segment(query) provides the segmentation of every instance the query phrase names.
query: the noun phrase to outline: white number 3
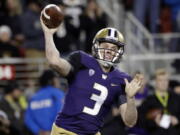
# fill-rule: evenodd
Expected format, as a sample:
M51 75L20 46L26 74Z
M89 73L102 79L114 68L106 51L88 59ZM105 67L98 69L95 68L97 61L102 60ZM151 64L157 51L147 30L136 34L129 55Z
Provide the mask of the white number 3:
M92 94L90 99L96 101L95 106L94 104L94 108L90 108L85 106L83 109L83 112L91 115L95 115L94 116L98 114L102 105L106 99L108 94L108 89L104 86L100 84L96 83L95 82L93 88L101 92L100 95Z

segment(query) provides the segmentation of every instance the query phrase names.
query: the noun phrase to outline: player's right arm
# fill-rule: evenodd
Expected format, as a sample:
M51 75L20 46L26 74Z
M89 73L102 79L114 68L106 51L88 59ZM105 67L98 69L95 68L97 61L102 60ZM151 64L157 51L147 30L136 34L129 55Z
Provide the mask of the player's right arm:
M44 32L45 40L45 54L49 64L51 64L49 65L61 74L59 75L66 76L69 74L69 73L72 67L70 63L66 60L61 57L60 58L60 54L56 47L53 39L53 35L57 30L59 28L54 29L50 29L45 26L42 20L42 17L40 17L41 25Z

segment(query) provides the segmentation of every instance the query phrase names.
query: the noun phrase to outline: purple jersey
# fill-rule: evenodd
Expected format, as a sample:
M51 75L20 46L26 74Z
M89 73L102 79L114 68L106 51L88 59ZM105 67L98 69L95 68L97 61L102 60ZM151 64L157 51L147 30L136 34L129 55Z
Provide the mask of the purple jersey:
M126 103L125 89L124 91L125 85L124 78L131 79L129 75L114 68L108 73L103 72L97 60L93 57L83 52L79 51L70 55L69 60L73 68L67 77L69 84L69 89L65 99L64 107L61 113L59 113L55 123L60 127L76 133L79 135L91 135L97 133L103 124L103 120L106 115L110 110L113 103L118 99L120 100L120 104Z

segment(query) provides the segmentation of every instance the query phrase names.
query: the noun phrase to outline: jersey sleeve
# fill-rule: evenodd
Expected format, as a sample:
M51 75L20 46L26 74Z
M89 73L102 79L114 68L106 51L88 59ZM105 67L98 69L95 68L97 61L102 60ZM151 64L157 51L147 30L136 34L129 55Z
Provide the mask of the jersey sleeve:
M127 102L127 100L125 90L125 85L120 86L122 87L122 91L121 92L118 99L119 101L119 105L121 105Z
M132 80L131 76L127 75L129 76L124 77L123 79L123 83L121 85L121 92L119 96L119 105L121 105L127 102L127 100L125 90L125 84L124 80L125 78L130 82Z
M68 81L74 80L73 79L75 75L83 66L82 62L81 61L81 56L80 51L76 51L76 52L71 53L68 58L68 61L71 65L72 66L70 71L68 75L66 77Z

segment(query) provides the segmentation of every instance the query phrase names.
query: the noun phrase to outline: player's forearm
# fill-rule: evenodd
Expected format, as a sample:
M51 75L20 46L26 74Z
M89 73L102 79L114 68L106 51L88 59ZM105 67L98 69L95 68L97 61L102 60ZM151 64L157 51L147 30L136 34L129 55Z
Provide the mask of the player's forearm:
M45 37L45 49L46 57L49 63L51 64L56 63L56 62L59 57L59 53L55 46L53 39L53 34L49 33L44 33Z
M126 110L124 116L124 120L127 126L131 127L135 125L137 120L137 111L135 103L135 101L134 97L132 98L128 98L127 96L127 105Z
M53 34L45 32L45 45L46 43L45 47L46 57L48 61L48 62L52 68L53 68L63 76L69 75L68 74L71 69L71 66L69 62L66 60L60 57L59 51L57 50L53 40Z

